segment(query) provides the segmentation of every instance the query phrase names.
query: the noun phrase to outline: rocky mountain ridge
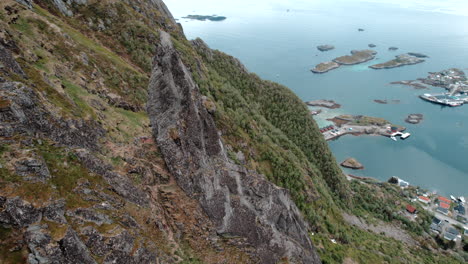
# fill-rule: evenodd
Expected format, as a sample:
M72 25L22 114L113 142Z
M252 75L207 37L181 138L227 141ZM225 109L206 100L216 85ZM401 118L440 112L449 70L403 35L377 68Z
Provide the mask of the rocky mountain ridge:
M39 71L29 68L20 51L16 55L29 70L24 71L11 52L7 42L16 46L15 32L6 31L7 37L2 39L0 49L3 75L0 90L2 103L0 133L4 147L2 161L2 181L6 184L0 191L0 222L2 226L2 249L13 253L1 256L4 263L176 263L188 258L185 254L198 247L203 248L203 261L209 263L271 263L289 260L294 263L320 263L319 258L307 234L308 226L286 191L271 184L264 177L235 164L229 160L213 119L204 106L202 97L173 46L169 35L163 31L159 33L161 40L156 49L155 66L149 87L148 116L154 128L163 129L164 133L154 129L156 141L150 136L140 136L122 159L132 168L122 171L120 166L112 166L107 159L108 147L125 149L127 142L112 143L110 127L105 115L110 108L138 111L138 106L130 107L121 96L88 95L83 99L85 92L63 81L60 89L75 90L81 95L56 102L54 96L61 100L63 92L56 93L52 78L75 78L73 73L55 68L55 75L47 78L49 67L46 63ZM78 17L83 7L96 5L93 1L18 1L25 9L9 0L1 5L13 18L11 26L28 16L28 23L46 21L42 27L60 27L55 31L70 30L62 23L46 13L59 11L58 19ZM134 10L162 29L180 31L162 1L124 1ZM180 126L181 139L167 138L164 132L175 138L174 124L162 122L164 114L157 106L175 104L174 97L157 96L166 87L184 95L176 105L182 109L177 124L191 121L190 131L204 134L184 134ZM151 162L148 147L161 155L155 169L145 167L145 163ZM94 58L82 52L80 62L86 65L96 64ZM40 79L49 90L39 91L36 77ZM132 173L148 175L136 182L132 179ZM50 46L47 52L54 58L57 51ZM179 149L179 144L186 144L196 149ZM183 200L184 207L176 208L172 204ZM50 40L41 35L41 46ZM42 189L35 192L29 191L34 185ZM26 35L43 34L25 30ZM84 83L85 90L95 89ZM157 66L165 63L164 72ZM38 53L39 61L45 53ZM92 74L100 74L98 67ZM194 112L203 113L198 118ZM29 76L38 72L41 76ZM142 126L141 131L150 131ZM198 241L201 237L208 242ZM61 105L71 105L68 109Z

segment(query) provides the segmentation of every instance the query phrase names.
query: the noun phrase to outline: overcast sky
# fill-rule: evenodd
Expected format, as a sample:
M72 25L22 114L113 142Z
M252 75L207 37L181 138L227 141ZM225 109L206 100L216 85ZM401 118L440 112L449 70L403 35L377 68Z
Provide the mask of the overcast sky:
M352 1L361 2L369 2L390 4L404 8L408 8L433 12L447 13L468 16L468 0L294 0L290 1L278 0L196 0L164 0L170 9L174 16L178 17L194 13L207 15L212 14L216 14L220 15L235 12L256 12L267 9L271 10L298 9L307 9L316 7L318 5L334 3L338 4L341 2L352 3Z

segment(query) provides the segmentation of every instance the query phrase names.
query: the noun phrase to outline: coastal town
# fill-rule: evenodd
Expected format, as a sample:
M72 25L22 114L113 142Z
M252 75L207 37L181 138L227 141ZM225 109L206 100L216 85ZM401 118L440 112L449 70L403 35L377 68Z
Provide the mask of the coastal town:
M406 206L406 212L404 212L409 218L414 220L418 214L417 205L433 215L433 218L429 228L434 237L444 240L447 242L453 242L455 247L460 246L463 236L468 236L468 213L466 210L466 200L464 196L457 197L451 196L447 198L436 193L418 192L416 196L410 198L409 202ZM388 182L397 185L403 189L410 187L409 183L396 177L392 177Z
M423 100L436 104L452 107L462 106L468 102L468 79L463 70L456 68L449 69L438 72L432 72L425 78L419 78L418 80L400 81L393 82L389 84L405 85L413 87L415 89L429 89L426 85L443 88L447 90L445 93L425 93L418 96Z

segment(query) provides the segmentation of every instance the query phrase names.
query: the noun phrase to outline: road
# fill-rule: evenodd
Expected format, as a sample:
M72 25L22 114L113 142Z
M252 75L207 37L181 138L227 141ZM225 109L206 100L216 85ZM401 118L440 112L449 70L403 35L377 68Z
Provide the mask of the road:
M426 210L430 212L434 213L435 217L437 217L437 218L447 222L453 225L459 225L466 229L468 229L468 225L463 225L463 224L459 222L454 219L440 213L434 210L428 206L424 207L422 207Z

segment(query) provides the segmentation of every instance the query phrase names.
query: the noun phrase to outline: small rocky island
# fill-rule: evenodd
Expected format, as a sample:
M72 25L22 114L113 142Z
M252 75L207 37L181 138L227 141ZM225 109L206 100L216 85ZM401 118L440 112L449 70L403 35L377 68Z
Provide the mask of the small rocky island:
M427 58L430 57L426 55L421 53L412 52L408 52L408 55L420 58Z
M363 63L371 60L374 59L377 52L373 50L353 50L352 52L351 50L351 55L342 56L334 59L333 61L339 64L344 65L353 65Z
M419 124L423 119L423 115L421 114L410 114L405 120L405 122L412 124Z
M330 140L338 138L345 135L349 134L357 136L362 135L369 135L390 137L396 132L401 132L406 130L406 128L402 126L395 125L388 121L382 118L373 117L358 115L340 115L328 120L333 122L337 128L333 130L329 131L327 130L322 132L324 136L325 140Z
M400 102L400 100L393 100L375 99L374 101L375 103L384 104L399 104Z
M305 103L310 106L321 107L332 109L336 109L341 107L341 105L332 100L316 100L312 101L309 101Z
M210 20L208 21L213 21L217 22L218 21L222 21L228 18L224 16L210 15L189 15L185 17L183 17L183 18L195 20L203 21Z
M354 158L348 158L340 164L343 167L352 169L356 170L360 170L364 169L364 166Z
M359 28L358 31L361 32L365 31L365 29L361 28Z
M398 55L395 59L388 61L384 63L369 66L369 68L376 69L388 69L405 66L408 65L412 65L424 62L425 60L421 58L409 55L410 54L403 54L402 55Z
M417 81L413 80L409 80L405 81L398 81L392 82L389 84L396 85L403 85L412 87L417 90L425 89L429 89L428 87L422 84Z
M327 62L324 62L317 65L312 69L310 70L314 73L325 73L332 70L340 67L340 63L339 65L338 63L331 61Z
M317 49L322 52L329 51L334 49L336 48L332 45L321 45L317 46Z
M368 44L368 47L373 48L378 47L374 44Z
M377 52L372 50L353 50L350 55L343 56L336 58L330 62L324 62L317 65L311 70L314 73L325 73L331 70L338 68L342 65L353 65L363 63L368 61L374 59Z
M398 47L389 47L389 49L387 50L391 51L395 51L399 49Z

